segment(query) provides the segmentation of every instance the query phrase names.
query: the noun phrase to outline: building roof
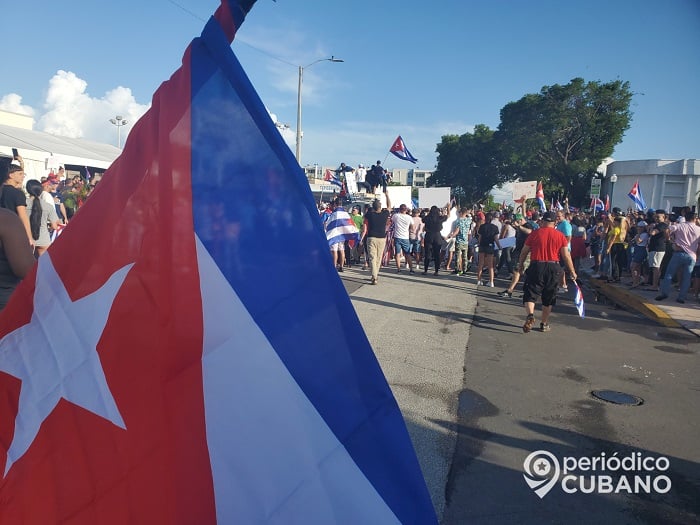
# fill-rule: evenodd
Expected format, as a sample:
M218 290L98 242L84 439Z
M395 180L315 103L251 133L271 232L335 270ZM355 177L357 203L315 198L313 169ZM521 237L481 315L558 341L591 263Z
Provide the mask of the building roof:
M111 164L121 153L120 149L112 145L88 141L83 139L69 138L23 128L0 124L0 156L12 157L12 148L17 148L25 161L46 163L47 159L52 156L62 165L76 165L107 169Z

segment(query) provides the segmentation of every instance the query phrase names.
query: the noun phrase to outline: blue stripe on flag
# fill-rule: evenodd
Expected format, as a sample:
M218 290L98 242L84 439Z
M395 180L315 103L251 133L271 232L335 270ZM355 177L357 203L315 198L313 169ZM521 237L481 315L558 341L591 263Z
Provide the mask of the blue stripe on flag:
M310 402L401 522L436 523L434 511L401 414L343 286L331 262L328 247L306 178L274 124L220 31L210 22L191 50L192 72L192 188L195 231L210 255ZM269 257L270 246L286 246Z

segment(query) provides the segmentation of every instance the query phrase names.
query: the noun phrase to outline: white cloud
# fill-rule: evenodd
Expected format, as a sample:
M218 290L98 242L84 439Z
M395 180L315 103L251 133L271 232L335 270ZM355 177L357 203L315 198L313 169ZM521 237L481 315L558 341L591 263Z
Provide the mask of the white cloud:
M134 98L130 89L120 86L106 93L103 97L95 98L87 92L87 82L71 72L59 70L50 81L43 107L44 111L38 120L37 130L73 138L80 138L107 143L115 143L117 132L108 120L120 114L128 123L121 130L123 144L132 125L147 111L149 105L138 103Z
M35 112L33 108L29 106L21 104L22 98L20 95L12 93L2 97L0 100L0 110L17 113L23 115L34 116Z
M94 97L88 91L88 83L72 72L60 70L49 81L45 100L40 111L22 104L22 97L16 94L5 95L0 100L0 109L33 116L36 122L35 129L59 135L117 145L117 130L108 120L120 114L129 123L121 128L122 145L131 127L148 109L150 105L137 103L130 88L119 86L107 92L101 97ZM413 122L347 121L304 126L304 136L302 144L302 164L337 165L342 161L354 166L359 163L370 164L377 160L384 160L393 141L398 134L402 135L409 149L419 160L417 167L433 170L436 162L435 146L444 134L459 134L473 131L473 125L462 122L439 122L418 126ZM295 122L278 121L277 113L267 110L291 151L295 150L296 135ZM317 79L310 74L304 88L304 103L314 104L314 92L313 85ZM412 167L390 155L386 160L387 167ZM283 67L279 70L281 76L284 71L289 82L296 74ZM272 103L279 109L284 109L282 104ZM296 90L296 86L288 85L289 89Z

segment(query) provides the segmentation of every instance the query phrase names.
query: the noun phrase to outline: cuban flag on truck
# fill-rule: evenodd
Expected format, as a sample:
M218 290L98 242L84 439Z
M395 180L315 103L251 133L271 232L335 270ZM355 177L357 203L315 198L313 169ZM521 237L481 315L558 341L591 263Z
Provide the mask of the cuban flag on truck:
M390 148L390 152L400 159L403 160L408 161L415 164L418 160L413 156L407 148L401 136L399 135L394 142Z
M307 181L229 46L254 1L224 0L185 54L180 68L155 92L150 110L133 126L121 156L113 163L84 207L17 288L0 317L0 524L240 523L438 523L401 413L334 267ZM286 246L273 257L256 257L271 246Z
M333 173L330 169L326 169L325 172L324 176L324 180L342 188L343 185L340 179L337 174Z

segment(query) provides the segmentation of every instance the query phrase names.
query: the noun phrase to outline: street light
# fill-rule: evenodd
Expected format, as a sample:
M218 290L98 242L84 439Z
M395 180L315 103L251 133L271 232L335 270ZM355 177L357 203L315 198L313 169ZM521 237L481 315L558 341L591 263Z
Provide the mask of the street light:
M118 115L114 118L108 120L117 127L118 131L118 146L121 150L121 127L127 124L128 122L127 120L123 119L123 117Z
M302 133L301 126L302 104L302 89L303 73L304 69L320 62L326 61L339 63L340 62L344 62L344 60L332 56L328 58L319 59L305 66L298 66L298 89L297 112L296 146L296 152L295 154L297 162L301 165L301 149Z
M610 209L612 210L613 206L613 202L614 186L618 179L617 175L616 174L612 174L610 178L611 187L610 196Z

